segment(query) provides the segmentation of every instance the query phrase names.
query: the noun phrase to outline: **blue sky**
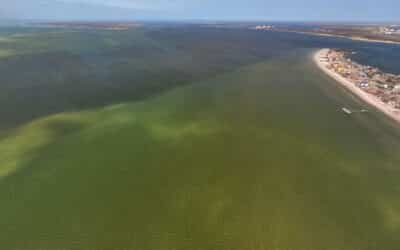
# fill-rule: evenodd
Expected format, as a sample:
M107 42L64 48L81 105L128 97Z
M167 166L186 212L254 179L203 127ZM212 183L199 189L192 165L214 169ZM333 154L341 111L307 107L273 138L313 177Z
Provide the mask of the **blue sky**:
M146 19L177 20L182 19L223 20L260 20L293 21L366 21L374 22L385 21L400 22L400 0L272 0L247 0L243 1L237 0L0 0L0 19L44 19L79 20Z

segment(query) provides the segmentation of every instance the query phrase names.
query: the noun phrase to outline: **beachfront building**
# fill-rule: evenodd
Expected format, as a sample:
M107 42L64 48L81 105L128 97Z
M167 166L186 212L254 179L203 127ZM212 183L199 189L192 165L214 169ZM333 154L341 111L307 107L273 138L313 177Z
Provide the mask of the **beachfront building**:
M348 52L341 50L336 50L330 49L325 55L321 56L320 61L325 63L327 68L347 79L361 89L370 94L378 97L383 102L400 111L400 75L396 75L383 72L377 68L361 65L353 61L347 56Z

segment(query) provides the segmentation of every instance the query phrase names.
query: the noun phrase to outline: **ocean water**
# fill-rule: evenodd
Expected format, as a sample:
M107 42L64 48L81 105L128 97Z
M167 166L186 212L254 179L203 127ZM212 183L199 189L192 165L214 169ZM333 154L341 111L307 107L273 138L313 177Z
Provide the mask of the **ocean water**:
M17 103L21 110L29 104L29 108L18 117L11 111L3 113L2 120L14 120L5 125L0 138L0 249L286 249L306 250L317 249L400 249L400 127L369 106L370 112L349 116L340 111L342 107L367 107L363 103L317 69L311 60L314 50L326 47L341 47L362 51L361 62L373 61L374 55L392 54L392 59L400 55L399 47L347 41L343 39L321 38L295 34L186 27L167 27L121 33L66 35L76 42L73 49L65 44L51 52L48 48L35 54L14 55L1 60L0 70L11 66L32 69L32 63L41 64L69 59L72 63L60 66L56 75L51 75L45 66L38 69L44 76L37 79L43 89L51 88L57 98L43 100L36 104L19 100L37 88L10 73L8 77L21 84L17 92L4 77L2 88L14 94L13 98L1 97L3 103ZM92 51L80 44L92 36L106 38L107 42ZM72 66L78 61L92 71L89 77ZM48 35L35 38L38 45L50 39ZM388 60L386 68L399 69L394 60ZM161 85L177 78L181 83ZM78 79L89 79L96 78L88 85ZM109 96L95 94L113 90ZM377 65L384 65L386 60L378 60ZM87 98L94 98L91 102L80 102ZM44 99L52 95L42 92ZM50 80L60 84L53 87ZM108 79L114 84L106 85Z

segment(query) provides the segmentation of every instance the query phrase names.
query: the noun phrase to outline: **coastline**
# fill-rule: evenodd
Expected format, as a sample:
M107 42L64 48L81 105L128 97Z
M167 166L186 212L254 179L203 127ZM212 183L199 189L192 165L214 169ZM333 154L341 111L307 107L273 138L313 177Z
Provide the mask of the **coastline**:
M370 39L369 38L357 37L354 36L350 37L343 36L341 37L347 38L351 39L349 40L365 42L378 43L391 44L400 45L400 42L387 40Z
M331 37L348 39L354 41L364 42L375 43L391 44L396 45L400 45L400 42L396 41L386 40L373 39L361 37L353 36L348 36L336 34L322 33L315 32L299 31L298 31L289 30L285 32L291 32L301 34L311 35L323 37Z
M316 65L326 74L335 80L340 84L350 91L356 95L365 102L374 107L385 114L390 118L399 124L400 124L400 112L394 109L388 105L384 103L377 97L373 95L366 92L359 88L351 81L331 70L326 67L326 63L322 62L320 59L323 54L327 53L328 49L322 49L315 52L313 56L313 59Z

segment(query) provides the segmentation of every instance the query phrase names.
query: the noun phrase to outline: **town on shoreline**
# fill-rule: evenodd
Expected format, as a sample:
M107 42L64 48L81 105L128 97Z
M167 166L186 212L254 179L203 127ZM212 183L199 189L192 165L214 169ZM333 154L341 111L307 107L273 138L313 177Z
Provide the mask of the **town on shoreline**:
M394 24L388 25L380 24L361 24L357 25L353 24L317 24L319 23L311 24L304 24L298 25L277 23L275 24L264 24L251 27L249 29L267 31L290 32L302 34L331 37L345 38L358 41L393 44L400 44L400 24Z
M349 56L351 52L340 49L322 49L314 56L317 63L324 71L356 94L367 102L376 107L396 120L400 122L400 75L393 74L384 72L377 68L365 65L362 65L352 60Z

